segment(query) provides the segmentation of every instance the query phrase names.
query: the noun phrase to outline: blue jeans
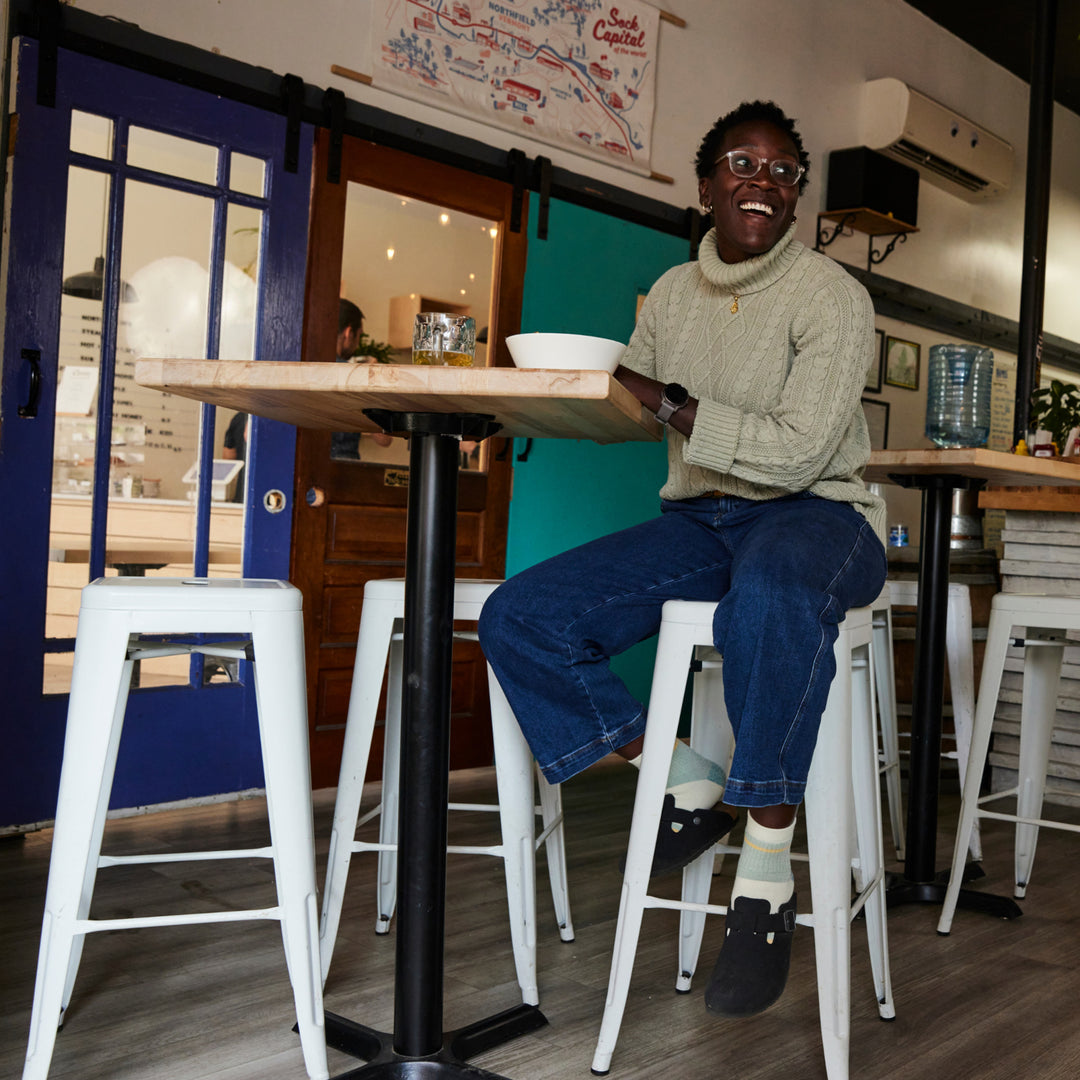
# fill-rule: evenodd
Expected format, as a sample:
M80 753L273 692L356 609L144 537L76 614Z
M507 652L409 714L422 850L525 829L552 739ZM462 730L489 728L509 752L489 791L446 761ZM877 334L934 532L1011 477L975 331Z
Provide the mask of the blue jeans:
M717 601L713 642L724 657L724 693L737 744L724 801L741 807L800 803L835 667L833 650L838 625L849 608L870 605L882 588L886 574L886 551L865 519L850 506L803 493L762 502L724 496L663 503L660 517L566 552L508 579L486 602L479 623L480 641L545 777L559 783L645 733L646 711L609 667L609 658L658 632L663 602L672 599Z

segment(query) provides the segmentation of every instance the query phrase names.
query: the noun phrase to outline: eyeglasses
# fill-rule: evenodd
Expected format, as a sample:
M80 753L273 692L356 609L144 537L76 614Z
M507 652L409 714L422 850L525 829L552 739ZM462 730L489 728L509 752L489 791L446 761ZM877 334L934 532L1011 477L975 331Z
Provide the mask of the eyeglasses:
M742 179L749 179L757 176L763 166L768 166L769 175L780 186L791 187L797 184L807 169L802 165L790 159L766 159L748 150L732 150L720 156L713 165L715 169L725 158L732 173Z

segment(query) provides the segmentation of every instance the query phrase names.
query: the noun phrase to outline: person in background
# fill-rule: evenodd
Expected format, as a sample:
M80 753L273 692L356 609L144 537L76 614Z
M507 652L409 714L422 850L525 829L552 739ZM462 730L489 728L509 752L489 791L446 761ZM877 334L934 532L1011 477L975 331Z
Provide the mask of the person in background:
M795 212L810 162L794 124L773 102L754 101L720 117L700 142L695 164L702 209L715 223L701 242L698 261L671 268L650 290L616 376L666 427L668 470L659 517L557 556L508 579L487 601L479 622L479 639L547 780L559 784L612 751L638 764L647 712L611 670L608 659L656 633L668 598L715 602L714 644L724 657L724 696L736 740L730 771L675 742L652 873L681 869L720 839L736 820L722 805L747 808L745 834L725 924L725 940L704 997L708 1010L726 1017L753 1015L778 1000L786 982L797 907L789 848L835 666L833 647L845 612L872 603L886 579L885 505L860 479L871 449L860 399L874 350L874 311L867 291L832 260L795 240Z
M223 438L222 458L230 460L241 460L246 462L248 413L237 412L230 421ZM232 502L244 502L246 463L236 476L234 491L232 498Z
M336 344L336 362L350 362L357 353L361 343L363 334L363 313L356 304L342 297L339 301L339 323ZM352 432L332 432L331 457L340 460L360 460L360 433ZM381 432L371 436L379 446L390 446L392 437Z

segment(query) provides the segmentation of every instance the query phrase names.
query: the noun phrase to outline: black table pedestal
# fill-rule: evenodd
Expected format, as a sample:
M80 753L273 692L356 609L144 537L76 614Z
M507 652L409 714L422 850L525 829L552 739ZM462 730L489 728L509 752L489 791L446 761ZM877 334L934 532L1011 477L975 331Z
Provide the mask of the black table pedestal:
M897 485L922 488L922 512L912 698L912 720L905 866L902 876L894 878L885 891L890 908L908 903L943 903L947 883L935 869L947 613L948 599L952 491L982 487L982 481L956 475L890 476ZM1006 897L961 889L957 906L1010 919L1023 914L1017 903Z
M538 1006L520 1005L445 1036L442 1028L443 964L451 674L459 439L484 439L499 429L492 417L479 415L404 413L364 410L389 433L410 433L410 479L407 520L398 855L398 901L395 963L394 1030L391 1036L332 1014L326 1016L327 1045L367 1061L336 1079L421 1080L499 1077L464 1063L462 1059L547 1024Z

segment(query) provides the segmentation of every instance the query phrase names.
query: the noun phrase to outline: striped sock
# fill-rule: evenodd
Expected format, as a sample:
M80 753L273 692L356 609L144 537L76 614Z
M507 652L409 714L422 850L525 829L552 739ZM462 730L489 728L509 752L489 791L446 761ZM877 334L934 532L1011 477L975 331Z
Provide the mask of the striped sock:
M769 828L757 822L750 811L747 815L743 842L732 892L732 904L739 895L768 900L773 914L794 894L794 881L791 867L790 850L795 824L779 829Z
M687 810L710 809L721 800L726 782L726 773L719 765L699 754L682 741L677 739L674 746L665 793L672 795L677 808ZM640 755L629 763L640 768Z

